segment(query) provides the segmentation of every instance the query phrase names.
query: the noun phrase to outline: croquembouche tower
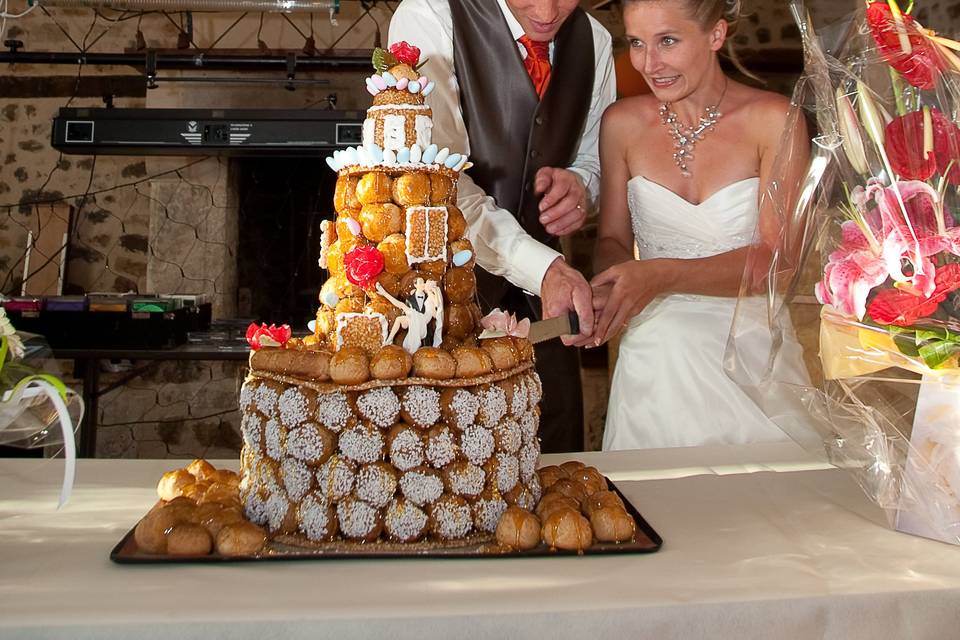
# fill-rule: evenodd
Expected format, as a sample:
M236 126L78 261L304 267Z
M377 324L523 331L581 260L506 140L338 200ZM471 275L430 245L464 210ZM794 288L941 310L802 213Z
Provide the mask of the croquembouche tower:
M243 449L241 494L248 519L266 526L275 540L291 543L459 544L491 534L509 504L532 510L542 493L536 469L539 456L538 421L541 386L533 368L533 350L524 330L528 325L498 311L482 319L476 300L475 258L463 213L457 207L457 177L471 165L465 156L432 143L432 113L426 102L435 83L416 70L420 51L404 42L374 53L374 73L365 83L374 100L363 126L363 146L338 151L326 161L338 174L334 203L336 219L324 223L320 264L330 275L321 290L312 336L291 339L289 327L250 327L251 370L241 392Z

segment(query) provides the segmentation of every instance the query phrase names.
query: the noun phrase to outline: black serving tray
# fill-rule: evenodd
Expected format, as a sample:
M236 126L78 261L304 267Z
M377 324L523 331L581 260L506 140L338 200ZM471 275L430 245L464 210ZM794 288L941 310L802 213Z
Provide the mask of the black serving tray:
M562 556L654 553L662 547L663 540L619 489L608 480L609 485L622 499L627 511L635 520L636 532L633 540L620 543L596 543L581 552L552 549L544 544L529 550L519 551L502 548L491 538L469 541L461 546L444 546L425 544L403 545L395 543L350 543L339 541L308 547L285 545L271 540L259 554L245 556L225 556L215 553L199 556L174 556L146 553L139 549L134 537L134 529L130 530L111 551L110 560L121 564L213 563L288 560L375 559L414 558L458 558L554 557Z

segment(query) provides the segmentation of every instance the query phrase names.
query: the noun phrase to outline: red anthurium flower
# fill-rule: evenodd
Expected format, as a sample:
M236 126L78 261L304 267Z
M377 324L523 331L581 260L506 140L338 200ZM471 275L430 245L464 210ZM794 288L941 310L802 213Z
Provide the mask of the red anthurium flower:
M939 79L941 70L945 67L945 62L934 46L920 31L910 15L902 15L903 24L912 49L910 53L905 52L902 48L896 22L890 8L886 2L873 2L868 6L866 17L878 49L885 61L897 71L912 85L925 90L933 89Z
M952 263L937 267L935 277L936 287L930 296L926 297L898 288L885 289L879 292L868 306L867 311L870 317L879 324L906 327L914 325L919 319L929 316L935 312L939 304L945 300L948 294L960 287L960 264Z
M283 325L279 327L272 324L268 327L265 323L258 326L256 323L251 323L248 327L246 334L246 340L253 350L258 350L263 347L282 347L290 340L292 333L289 325Z
M412 67L416 67L419 61L420 53L420 49L404 41L390 45L389 52L401 63L407 64Z
M896 118L887 125L884 145L892 167L902 179L926 181L937 171L937 158L932 149L924 158L924 115L922 111L916 111Z
M930 107L932 130L934 146L933 151L924 157L924 111L917 111L896 118L887 125L885 135L885 148L892 167L902 179L926 181L935 174L945 174L949 182L960 185L960 129L938 110Z
M374 285L378 275L384 270L384 259L382 253L374 246L357 246L344 256L344 267L345 275L348 281L362 288L368 289Z

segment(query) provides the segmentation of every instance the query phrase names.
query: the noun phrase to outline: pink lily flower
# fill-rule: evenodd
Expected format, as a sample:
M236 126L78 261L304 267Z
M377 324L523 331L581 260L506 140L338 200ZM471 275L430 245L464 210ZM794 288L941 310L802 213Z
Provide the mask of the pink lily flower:
M484 330L479 338L486 338L499 337L508 335L514 337L525 338L529 335L530 321L527 317L518 322L515 315L496 308L479 321Z

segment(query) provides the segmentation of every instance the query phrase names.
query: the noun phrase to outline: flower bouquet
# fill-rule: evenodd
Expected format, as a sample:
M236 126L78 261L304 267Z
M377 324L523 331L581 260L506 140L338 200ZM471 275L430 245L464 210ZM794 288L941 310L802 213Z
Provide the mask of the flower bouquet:
M65 457L64 477L59 500L59 507L66 502L72 490L75 468L75 447L74 426L79 424L83 413L83 402L79 395L67 388L59 378L43 370L43 366L48 360L49 351L41 337L16 332L4 309L0 306L0 444L28 449L61 446Z
M900 7L895 0L867 0L853 16L817 32L798 1L791 4L805 42L805 70L794 96L794 105L817 122L812 157L792 199L772 188L766 199L780 217L781 233L766 275L770 332L778 332L776 319L791 316L799 330L819 321L819 360L806 358L813 382L792 387L801 410L770 417L809 449L825 450L831 462L854 472L867 494L885 510L896 529L960 544L960 128L956 125L960 104L960 45L924 27L912 15L913 5ZM763 390L785 384L769 366L748 374L736 359L738 336L736 318L728 352L728 371L762 405ZM791 175L785 160L775 173L783 178ZM757 282L755 276L746 275L744 292ZM769 362L776 361L777 339L773 339Z

